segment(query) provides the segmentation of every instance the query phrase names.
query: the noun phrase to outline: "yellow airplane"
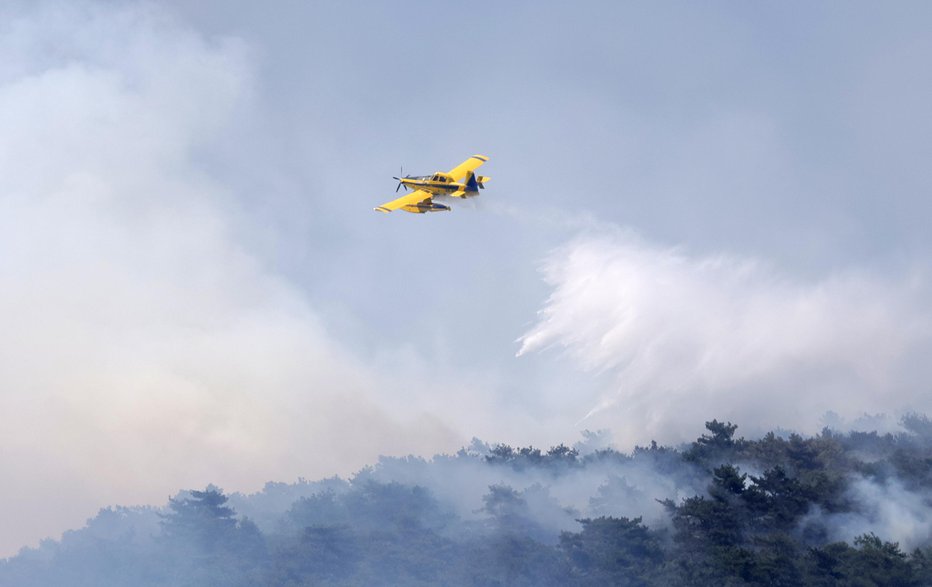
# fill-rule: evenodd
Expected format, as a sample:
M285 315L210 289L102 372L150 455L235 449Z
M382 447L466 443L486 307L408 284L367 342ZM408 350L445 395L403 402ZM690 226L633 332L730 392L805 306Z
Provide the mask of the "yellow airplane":
M474 171L489 159L482 155L474 155L458 166L448 172L438 172L428 176L416 176L392 177L399 182L395 193L403 186L407 189L415 189L410 193L373 209L385 213L400 209L408 212L421 214L428 212L450 211L451 207L432 201L436 197L464 198L477 196L480 189L484 189L484 183L490 181L489 177L475 175Z

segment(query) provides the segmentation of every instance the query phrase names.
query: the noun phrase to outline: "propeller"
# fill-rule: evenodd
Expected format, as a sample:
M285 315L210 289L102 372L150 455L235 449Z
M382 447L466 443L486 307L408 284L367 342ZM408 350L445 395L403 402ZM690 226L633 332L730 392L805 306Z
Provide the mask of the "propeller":
M408 190L407 185L403 184L402 179L408 179L409 177L403 174L403 166L401 167L400 176L402 177L394 177L392 178L399 181L399 182L395 192L396 194L403 185L404 185L406 191Z

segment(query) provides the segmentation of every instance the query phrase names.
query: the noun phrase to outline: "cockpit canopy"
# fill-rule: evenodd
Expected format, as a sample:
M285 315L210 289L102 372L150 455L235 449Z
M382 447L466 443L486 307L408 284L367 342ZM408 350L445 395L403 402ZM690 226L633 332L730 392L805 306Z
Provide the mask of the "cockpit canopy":
M430 181L436 182L447 183L453 183L453 178L449 175L445 173L439 172L434 174L434 175L430 177Z

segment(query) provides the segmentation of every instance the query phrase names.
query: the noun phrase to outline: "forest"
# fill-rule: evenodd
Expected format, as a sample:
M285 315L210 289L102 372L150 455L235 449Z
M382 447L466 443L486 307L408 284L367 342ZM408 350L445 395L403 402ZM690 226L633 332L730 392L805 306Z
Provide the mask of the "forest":
M181 491L163 507L107 507L79 528L0 562L0 586L298 586L443 585L455 586L846 585L931 585L932 577L932 422L924 415L903 416L897 432L838 432L827 428L813 437L775 431L753 440L739 436L736 424L712 420L696 441L673 448L652 443L625 453L609 447L605 434L587 432L579 443L542 449L473 442L455 454L423 458L385 458L350 477L288 483L270 482L256 494L225 493L215 486Z

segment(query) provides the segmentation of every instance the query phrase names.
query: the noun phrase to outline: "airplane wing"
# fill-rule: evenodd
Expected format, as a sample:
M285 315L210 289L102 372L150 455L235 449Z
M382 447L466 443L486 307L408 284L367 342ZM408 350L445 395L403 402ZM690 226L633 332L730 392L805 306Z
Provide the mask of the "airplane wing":
M454 181L462 181L465 177L468 171L474 171L480 166L488 160L488 157L481 155L474 155L450 171L449 174L453 177Z
M422 190L416 190L416 191L381 205L381 206L374 208L374 210L386 213L399 209L417 212L422 208L430 208L432 205L432 197L429 192Z

